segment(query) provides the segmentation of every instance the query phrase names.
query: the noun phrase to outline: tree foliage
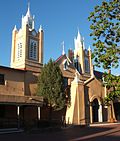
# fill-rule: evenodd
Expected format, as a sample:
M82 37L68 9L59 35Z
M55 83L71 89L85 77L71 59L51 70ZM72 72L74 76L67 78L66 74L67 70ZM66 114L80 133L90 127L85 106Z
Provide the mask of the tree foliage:
M38 86L37 93L39 96L43 96L44 100L47 102L48 106L55 110L57 110L62 109L65 105L65 97L63 83L63 79L61 71L58 65L51 59L50 59L48 63L44 65L44 66L40 75L38 78Z
M105 73L104 76L105 79L104 79L106 83L107 84L105 84L109 92L109 94L108 94L106 98L105 96L105 104L109 104L110 102L115 100L119 98L120 98L120 76L113 76L115 75Z
M91 25L90 27L92 31L90 35L91 36L92 36L94 41L93 45L94 49L93 56L92 56L94 60L96 66L100 67L101 66L105 69L117 68L119 66L120 56L120 1L118 0L112 0L106 1L104 0L101 5L95 6L94 11L90 13L90 15L88 18L91 23ZM106 103L110 103L110 102L115 100L116 98L120 98L120 76L115 76L109 73L105 73L105 80L108 91L108 94L105 100Z
M93 47L94 45L94 50L93 57L96 64L96 66L100 67L101 63L104 69L109 69L112 67L117 68L119 64L120 56L120 1L118 0L112 0L108 1L103 1L101 5L94 8L94 12L91 12L89 18L87 18L91 21L91 25L90 28L92 29L92 33L89 35L93 37L94 42Z

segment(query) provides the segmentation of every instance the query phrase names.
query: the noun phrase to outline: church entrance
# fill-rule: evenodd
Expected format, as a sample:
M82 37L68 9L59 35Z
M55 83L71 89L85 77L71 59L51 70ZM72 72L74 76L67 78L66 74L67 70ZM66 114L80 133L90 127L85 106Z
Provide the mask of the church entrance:
M101 122L103 122L103 111L102 102L98 96L94 95L90 98L90 123Z
M98 122L98 114L99 104L97 99L95 98L92 103L92 119L93 117L92 121L94 122Z

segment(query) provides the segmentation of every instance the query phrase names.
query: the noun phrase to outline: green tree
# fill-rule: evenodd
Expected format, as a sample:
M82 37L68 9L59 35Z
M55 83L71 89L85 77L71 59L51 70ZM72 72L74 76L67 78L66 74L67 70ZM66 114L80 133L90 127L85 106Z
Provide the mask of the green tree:
M91 21L91 25L90 27L92 31L93 32L89 35L93 37L94 42L93 47L94 45L94 51L93 56L95 63L99 68L102 63L102 67L105 69L109 69L112 67L116 68L117 66L118 68L120 57L120 1L118 0L109 0L108 2L104 1L102 3L100 6L95 6L94 11L95 12L91 12L89 18L87 18Z
M59 110L65 107L66 102L66 98L64 93L63 78L61 71L58 65L51 59L50 59L48 63L44 65L44 66L39 77L38 78L38 85L37 94L40 96L42 96L49 107L50 109L49 116L50 121L52 117L52 110Z
M104 78L105 82L108 82L105 84L109 92L109 94L108 94L106 98L105 96L105 104L108 105L112 102L110 101L113 101L120 98L120 76L116 76L109 73L110 74L105 73L104 76L105 80Z
M111 68L116 68L119 66L120 58L120 1L118 0L112 0L106 1L104 0L101 5L99 5L95 6L94 11L90 13L90 15L88 18L91 23L90 27L92 31L90 35L91 36L93 37L93 41L94 41L93 45L94 49L93 56L92 56L94 60L96 66L100 67L101 66L105 69L111 70ZM105 102L106 102L110 103L110 101L115 101L113 100L120 97L120 76L115 76L109 73L105 73L105 77L106 85L108 89L109 92L106 98L105 97Z

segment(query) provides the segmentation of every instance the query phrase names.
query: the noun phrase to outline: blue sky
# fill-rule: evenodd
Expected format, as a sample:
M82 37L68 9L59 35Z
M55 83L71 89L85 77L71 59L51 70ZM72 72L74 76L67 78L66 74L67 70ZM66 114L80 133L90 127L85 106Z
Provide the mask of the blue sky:
M89 30L90 22L86 19L89 15L89 13L93 11L95 5L101 4L102 0L49 0L0 0L0 65L9 66L10 62L10 58L12 34L12 30L15 24L19 30L21 23L21 17L26 14L28 1L30 2L30 6L31 14L36 16L35 17L35 26L36 30L38 30L40 25L42 25L44 32L44 62L46 63L49 59L50 58L56 59L61 55L62 51L62 49L61 44L63 40L65 43L65 48L66 54L69 48L75 49L74 48L74 38L77 34L78 27L81 34L84 37L85 41L85 45L87 49L90 44L91 48L93 43L92 38L89 36L90 32L90 28ZM120 69L119 69L115 71L116 74L120 72Z

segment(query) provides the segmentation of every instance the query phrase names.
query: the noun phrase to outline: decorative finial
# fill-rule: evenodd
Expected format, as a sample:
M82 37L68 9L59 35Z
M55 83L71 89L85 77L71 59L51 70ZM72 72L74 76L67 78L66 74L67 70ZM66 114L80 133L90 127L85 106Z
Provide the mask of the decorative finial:
M40 33L43 29L42 30L42 25L40 25L39 31Z
M80 37L79 27L78 30L78 37Z
M88 51L91 51L91 48L89 44Z
M63 56L65 54L64 45L64 40L62 43L62 49L63 47L62 54Z
M78 33L77 37L79 41L82 41L80 32L79 31L79 27L78 29Z
M83 38L83 48L85 51L85 48L84 37Z
M30 16L30 2L28 2L28 7L27 14L26 15Z
M16 25L15 25L13 30L16 31L17 31Z

